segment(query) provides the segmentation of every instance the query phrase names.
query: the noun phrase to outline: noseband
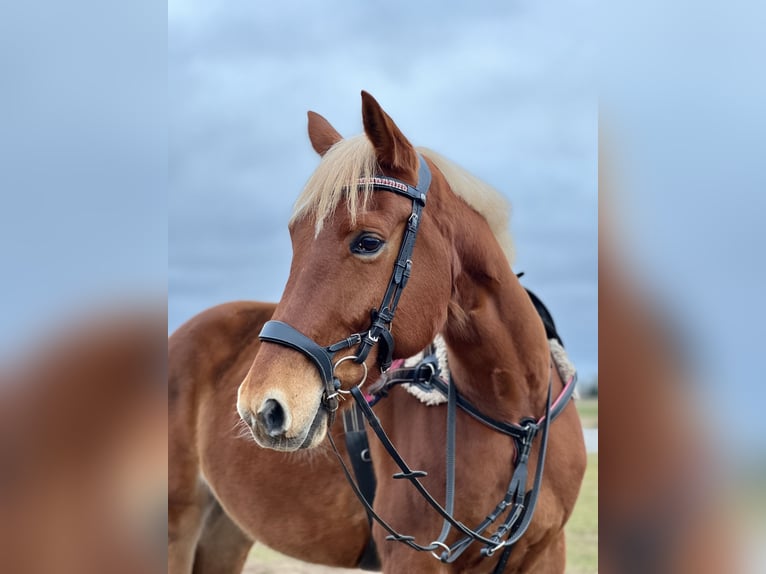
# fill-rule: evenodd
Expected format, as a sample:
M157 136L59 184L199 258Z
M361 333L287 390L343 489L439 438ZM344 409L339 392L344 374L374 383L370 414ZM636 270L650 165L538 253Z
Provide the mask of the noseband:
M423 157L419 155L418 183L414 187L398 179L379 176L359 179L358 187L363 188L369 186L376 190L388 191L405 197L412 201L412 210L406 226L400 248L388 286L379 307L372 309L370 326L365 330L326 347L322 346L287 323L273 320L266 322L259 335L260 340L283 345L304 354L318 369L325 389L323 394L322 403L332 419L338 408L338 396L350 392L342 389L340 381L335 375L335 369L342 361L351 360L365 368L364 377L357 387L362 385L366 376L365 361L374 346L379 344L378 363L382 373L389 369L393 360L394 342L391 332L391 326L399 300L410 276L412 265L412 255L423 209L431 181L431 172ZM334 357L338 352L359 345L354 354L334 362Z

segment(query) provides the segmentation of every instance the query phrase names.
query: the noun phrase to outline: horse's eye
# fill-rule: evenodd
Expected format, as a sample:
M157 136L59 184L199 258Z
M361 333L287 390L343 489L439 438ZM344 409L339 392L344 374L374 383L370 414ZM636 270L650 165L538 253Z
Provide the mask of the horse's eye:
M351 247L351 250L354 254L369 255L377 253L382 247L384 245L384 241L374 236L365 234L358 237L353 243Z

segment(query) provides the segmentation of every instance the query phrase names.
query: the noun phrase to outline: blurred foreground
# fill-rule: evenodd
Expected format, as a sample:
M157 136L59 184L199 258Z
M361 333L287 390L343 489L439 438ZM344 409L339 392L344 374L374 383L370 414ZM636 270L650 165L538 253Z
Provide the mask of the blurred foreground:
M716 375L727 369L760 379L753 363L741 353L747 348L748 316L731 316L737 305L748 305L747 301L733 302L720 288L717 275L706 269L708 263L677 249L676 242L690 241L687 228L642 228L635 215L661 189L641 188L645 196L630 196L619 179L600 178L599 301L599 451L601 458L599 563L604 573L677 573L766 572L766 557L755 541L764 539L764 491L766 463L763 438L756 429L763 426L763 417L752 417L760 389L753 385L754 378L720 380ZM638 253L627 247L634 238L625 231L637 228L646 234L667 239L664 253ZM726 340L726 345L743 345L737 357L728 356L722 346L709 343ZM729 332L719 322L722 315L738 324ZM695 327L718 324L721 331L709 333ZM706 251L710 236L700 237L699 249ZM716 295L715 305L696 306ZM727 363L741 360L736 371Z
M89 318L52 327L46 341L28 350L13 364L4 369L0 396L0 572L19 574L83 574L164 572L167 477L166 322L164 304L90 314Z

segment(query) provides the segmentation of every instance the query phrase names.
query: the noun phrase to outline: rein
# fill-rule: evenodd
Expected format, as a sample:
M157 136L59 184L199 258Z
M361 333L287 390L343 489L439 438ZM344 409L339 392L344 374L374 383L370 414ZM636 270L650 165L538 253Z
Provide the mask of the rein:
M387 177L360 179L358 185L399 194L411 200L412 209L388 286L379 307L371 310L371 322L367 329L326 347L320 345L287 323L273 320L266 322L259 336L261 340L289 347L303 354L315 364L323 381L324 389L322 405L328 413L328 427L333 424L341 395L350 394L356 406L400 470L393 478L410 482L423 498L444 520L442 530L436 540L426 545L418 544L413 537L399 533L377 514L372 506L372 497L363 493L337 448L332 435L328 431L328 438L350 485L371 518L390 534L386 539L401 542L418 551L427 551L443 563L453 563L474 541L483 544L482 556L490 557L503 548L503 552L494 572L503 572L513 546L526 531L530 523L541 486L550 424L566 406L574 388L574 378L569 381L555 403L551 406L552 366L549 375L545 414L537 420L527 419L521 425L490 419L459 394L454 383L443 382L433 357L426 357L415 369L403 369L392 371L375 393L373 405L394 385L405 382L431 386L447 396L446 476L446 501L443 507L419 481L428 473L410 468L390 440L361 389L367 374L366 359L374 346L379 345L378 362L382 373L386 373L392 365L394 346L391 326L399 300L410 276L412 267L412 254L431 179L431 173L423 157L419 156L418 184L414 187L402 181ZM493 430L513 438L517 453L510 482L504 497L478 526L472 529L457 520L454 515L456 416L458 407ZM348 359L364 367L364 376L361 382L345 391L335 373L337 366ZM525 492L528 461L534 439L541 433L541 445L532 490ZM339 351L357 346L355 353L334 362L334 357ZM450 546L445 543L452 529L464 536ZM507 510L508 515L490 536L484 534Z
M572 396L576 383L576 375L567 381L560 395L551 404L552 378L552 366L550 372L545 414L537 420L528 419L521 425L499 421L486 416L459 394L452 380L447 384L440 376L435 355L425 357L414 368L394 370L388 373L383 383L374 390L372 400L368 401L357 388L351 390L358 407L385 448L402 472L395 474L393 478L410 480L423 497L445 520L440 536L428 546L417 545L412 537L399 534L376 514L369 504L364 504L372 517L390 534L387 539L403 542L420 551L429 551L443 563L452 563L475 541L483 542L482 556L492 557L500 548L504 550L494 572L503 572L513 546L527 530L533 515L541 485L550 423L561 414ZM410 469L383 430L379 420L370 407L386 395L391 388L402 383L415 384L428 390L435 389L447 396L446 500L445 509L438 504L418 480L427 474L423 471ZM504 497L478 526L472 529L455 520L453 515L454 488L456 406L487 426L514 439L517 454L512 476ZM525 493L528 459L534 439L540 432L542 441L532 489ZM487 537L482 534L508 509L508 516L492 535ZM465 536L448 547L445 542L452 526ZM336 453L349 481L353 480L336 448ZM352 487L359 497L357 486L352 482ZM432 551L443 550L438 556ZM336 447L331 436L331 444Z

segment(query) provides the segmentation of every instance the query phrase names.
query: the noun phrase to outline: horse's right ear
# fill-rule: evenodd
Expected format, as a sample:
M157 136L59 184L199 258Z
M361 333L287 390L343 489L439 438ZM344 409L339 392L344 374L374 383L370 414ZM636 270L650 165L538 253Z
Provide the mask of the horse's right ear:
M336 143L342 140L342 136L338 133L324 117L312 111L308 111L308 133L312 146L317 153L322 156Z

